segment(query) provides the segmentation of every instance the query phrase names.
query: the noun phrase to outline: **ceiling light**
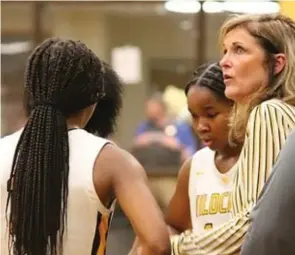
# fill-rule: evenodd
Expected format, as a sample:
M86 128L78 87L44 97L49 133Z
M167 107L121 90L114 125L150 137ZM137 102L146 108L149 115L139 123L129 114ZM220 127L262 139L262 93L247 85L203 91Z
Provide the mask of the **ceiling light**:
M164 5L165 9L172 12L183 13L198 13L202 8L205 13L212 13L229 12L238 13L259 14L272 13L276 13L280 11L280 4L276 2L269 0L251 1L247 1L229 0L219 1L207 0L201 4L199 0L167 0Z
M217 1L205 1L202 6L203 9L205 13L219 13L224 11L223 8L223 2Z
M171 12L184 13L198 13L201 9L201 5L198 0L168 0L170 1L166 1L164 5L165 9Z
M266 1L249 1L245 2L231 1L226 1L223 3L223 7L224 11L232 12L236 13L263 14L272 13L276 13L280 11L280 7L279 3L265 0Z
M1 54L8 55L22 54L28 52L32 49L32 43L28 41L24 41L22 42L17 42L5 43L1 43Z

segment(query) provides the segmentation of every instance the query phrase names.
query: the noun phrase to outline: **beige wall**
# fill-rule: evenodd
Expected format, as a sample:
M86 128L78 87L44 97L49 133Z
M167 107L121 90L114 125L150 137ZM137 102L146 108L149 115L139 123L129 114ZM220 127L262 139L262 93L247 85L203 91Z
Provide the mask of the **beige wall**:
M144 105L143 103L148 93L150 78L150 68L149 64L152 59L194 59L196 55L196 34L190 31L186 31L180 28L179 22L188 18L180 15L155 15L151 17L150 15L114 15L112 12L104 13L98 4L89 4L85 5L81 4L63 5L52 4L48 5L44 14L43 24L47 34L52 35L64 36L82 40L95 52L103 59L109 61L111 48L125 44L132 44L140 47L142 51L143 61L142 66L144 78L141 84L126 86L124 97L124 105L118 128L118 132L116 138L120 144L126 147L130 146L136 124L143 119ZM1 2L2 10L2 30L6 33L32 33L32 3L5 3ZM212 18L209 19L208 40L209 46L206 53L207 59L214 59L218 53L216 46L216 31L224 17L215 15L216 24Z
M87 44L100 58L104 59L108 59L108 30L107 25L106 18L104 14L95 9L92 10L87 7L84 11L82 7L78 8L72 8L60 7L56 6L55 8L49 8L48 12L50 15L52 20L51 33L54 36L59 36L66 37L74 39L81 40Z

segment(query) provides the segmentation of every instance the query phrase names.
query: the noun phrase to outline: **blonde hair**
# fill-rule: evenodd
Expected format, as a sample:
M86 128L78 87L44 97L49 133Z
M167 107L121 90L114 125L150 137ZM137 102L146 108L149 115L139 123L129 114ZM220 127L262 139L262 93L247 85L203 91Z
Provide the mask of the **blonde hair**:
M230 131L230 140L233 142L243 142L245 135L248 120L251 112L255 106L266 100L273 98L277 98L289 103L290 104L295 105L295 23L292 19L280 14L265 14L263 15L240 15L232 17L226 21L221 28L220 35L220 43L222 44L225 37L229 32L236 28L243 28L256 39L265 52L266 56L266 62L268 66L270 74L270 81L267 87L250 96L249 104L245 105L235 103L230 121L231 130ZM286 54L286 63L282 71L278 74L274 76L273 74L274 62L274 54L281 53Z

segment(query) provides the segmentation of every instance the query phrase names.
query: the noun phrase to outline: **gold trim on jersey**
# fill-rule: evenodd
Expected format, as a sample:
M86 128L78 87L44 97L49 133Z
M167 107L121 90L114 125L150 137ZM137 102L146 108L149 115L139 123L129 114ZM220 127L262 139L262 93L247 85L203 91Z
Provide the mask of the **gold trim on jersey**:
M99 227L98 229L100 238L100 242L98 250L97 255L104 255L105 253L107 241L106 238L107 238L107 234L109 227L109 216L111 215L103 215L100 222Z

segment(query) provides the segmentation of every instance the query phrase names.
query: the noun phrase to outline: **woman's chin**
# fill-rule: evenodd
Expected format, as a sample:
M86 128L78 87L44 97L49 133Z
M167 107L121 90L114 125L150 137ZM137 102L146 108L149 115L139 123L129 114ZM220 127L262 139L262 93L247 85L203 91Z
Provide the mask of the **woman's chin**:
M230 88L226 88L225 92L225 96L229 99L234 101L235 102L243 104L246 103L243 101L245 101L243 96L239 93L240 92L236 90L238 89L232 88L228 87Z

